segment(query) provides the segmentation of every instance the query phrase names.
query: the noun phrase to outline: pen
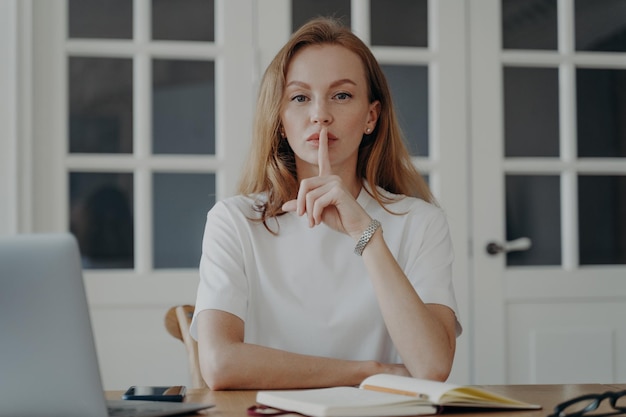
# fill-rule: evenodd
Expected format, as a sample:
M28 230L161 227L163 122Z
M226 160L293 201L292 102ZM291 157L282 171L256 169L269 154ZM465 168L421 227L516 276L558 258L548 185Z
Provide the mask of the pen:
M426 394L409 391L407 391L378 386L365 384L362 388L365 389L376 391L402 395L415 397L426 400L428 399L428 395Z

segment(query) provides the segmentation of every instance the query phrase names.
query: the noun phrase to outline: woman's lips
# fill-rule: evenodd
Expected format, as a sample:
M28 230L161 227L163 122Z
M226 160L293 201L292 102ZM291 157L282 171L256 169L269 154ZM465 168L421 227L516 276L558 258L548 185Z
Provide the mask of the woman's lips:
M320 134L318 133L313 133L315 134L311 134L307 139L308 142L314 141L315 142L319 142L319 138ZM328 139L329 143L331 141L337 140L337 137L329 133L328 134Z

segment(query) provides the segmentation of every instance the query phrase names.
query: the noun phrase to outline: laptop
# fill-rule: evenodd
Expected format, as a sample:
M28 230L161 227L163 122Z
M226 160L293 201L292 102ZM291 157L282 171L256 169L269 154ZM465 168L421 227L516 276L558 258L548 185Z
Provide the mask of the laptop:
M208 404L131 401L106 401L100 375L84 286L78 245L71 234L31 234L0 238L0 416L13 417L60 416L67 417L99 417L122 416L155 417L187 414L212 407Z

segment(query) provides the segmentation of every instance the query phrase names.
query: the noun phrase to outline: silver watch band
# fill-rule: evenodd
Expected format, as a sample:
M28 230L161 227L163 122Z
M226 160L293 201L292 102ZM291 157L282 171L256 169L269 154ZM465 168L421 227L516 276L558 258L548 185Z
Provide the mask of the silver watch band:
M381 223L377 220L373 219L361 236L354 250L354 253L359 256L361 256L366 246L378 228L381 227Z

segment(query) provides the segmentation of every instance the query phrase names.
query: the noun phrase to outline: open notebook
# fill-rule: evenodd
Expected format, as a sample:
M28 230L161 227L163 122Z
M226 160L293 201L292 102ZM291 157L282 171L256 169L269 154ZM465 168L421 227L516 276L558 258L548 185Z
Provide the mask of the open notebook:
M82 275L78 245L71 234L33 234L0 238L0 416L21 417L45 416L88 417L127 416L159 417L184 414L211 407L207 404L126 401L106 401L100 375Z
M409 416L434 414L441 411L459 411L464 409L483 410L533 410L540 409L541 405L531 404L497 394L475 386L464 386L441 382L396 375L378 374L367 377L358 387L343 386L304 390L290 390L258 391L256 400L258 404L274 409L295 412L314 417L354 417L377 416Z

